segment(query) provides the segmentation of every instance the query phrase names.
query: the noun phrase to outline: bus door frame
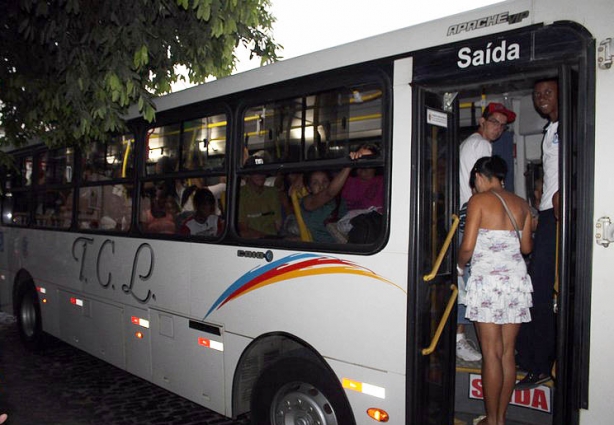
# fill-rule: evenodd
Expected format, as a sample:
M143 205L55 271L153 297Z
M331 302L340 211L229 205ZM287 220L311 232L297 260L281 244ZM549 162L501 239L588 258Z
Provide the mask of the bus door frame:
M456 183L458 174L458 149L456 145L458 124L458 101L454 96L447 107L445 99L438 93L425 87L414 85L414 112L413 131L415 136L411 154L415 168L410 208L415 213L410 228L410 264L417 265L409 268L409 280L410 292L408 314L408 330L406 412L406 423L452 423L454 412L455 365L454 358L455 354L456 312L455 294L456 270L452 261L456 252L456 237L449 246L439 269L433 268L437 255L441 252L443 241L453 226L453 214L457 211L458 188ZM429 169L429 160L432 165L434 159L443 159L445 164L442 195L444 204L440 211L443 215L437 224L433 221L436 208L431 197L432 193L428 173L436 185L438 176L442 176L437 162L434 169ZM435 158L431 149L435 128L443 128L444 121L446 126L444 156ZM440 408L429 408L429 404L435 400L429 396L429 387L437 387L437 381L441 382ZM430 354L424 354L425 347L429 346L440 325L444 326L434 352ZM432 301L437 300L438 312L432 311ZM435 411L440 411L439 421L432 417ZM452 310L448 309L449 317L445 315L448 304L452 304ZM443 360L438 362L434 356L442 356ZM440 126L428 122L439 122ZM439 105L429 102L440 101ZM428 280L424 277L430 273ZM431 146L426 146L427 140Z

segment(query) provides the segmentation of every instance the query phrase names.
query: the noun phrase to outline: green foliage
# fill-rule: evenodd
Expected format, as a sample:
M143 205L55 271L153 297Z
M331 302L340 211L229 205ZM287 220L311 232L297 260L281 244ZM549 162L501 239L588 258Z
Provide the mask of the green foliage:
M41 140L50 146L87 144L95 140L104 140L109 132L122 131L125 125L122 119L130 105L137 105L144 118L150 122L156 118L152 97L171 91L171 85L184 77L176 73L176 66L183 65L188 69L188 79L194 83L202 83L208 76L222 77L232 73L236 62L234 51L239 44L245 45L264 62L276 60L277 45L269 34L274 18L267 12L270 0L0 0L0 125L6 133L0 144L18 146L33 140Z

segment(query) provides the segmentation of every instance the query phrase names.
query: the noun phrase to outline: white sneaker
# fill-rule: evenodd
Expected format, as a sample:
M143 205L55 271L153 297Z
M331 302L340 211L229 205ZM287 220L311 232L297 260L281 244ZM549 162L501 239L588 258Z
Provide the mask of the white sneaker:
M480 361L482 357L481 353L476 349L468 339L464 338L456 341L456 356L462 360L471 362Z

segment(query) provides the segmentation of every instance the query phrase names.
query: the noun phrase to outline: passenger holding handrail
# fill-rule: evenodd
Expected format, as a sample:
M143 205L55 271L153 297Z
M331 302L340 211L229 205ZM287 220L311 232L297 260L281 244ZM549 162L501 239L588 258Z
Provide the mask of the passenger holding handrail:
M301 200L302 215L310 231L315 242L328 242L333 243L338 241L329 233L326 227L328 223L336 221L346 213L346 207L345 202L339 195L351 172L351 167L345 167L331 179L327 173L322 171L315 171L308 174L305 179L305 184L309 190L309 194ZM350 159L355 160L372 153L366 150L360 149L358 151L350 153Z
M349 176L342 190L341 195L345 201L349 210L365 210L373 207L378 213L383 213L384 199L384 186L383 175L376 175L376 168L357 168L355 171L356 176ZM364 144L355 152L360 153L365 156L375 156L379 155L379 151L375 145L369 144Z
M345 168L331 179L328 173L324 171L314 171L305 175L305 183L310 193L301 200L301 214L315 242L331 243L335 243L336 239L330 234L326 227L328 223L332 223L337 221L347 212L345 202L339 195L344 183L348 176L351 168Z
M529 254L532 249L532 219L528 203L514 194L504 190L502 185L507 169L504 160L497 156L479 158L471 172L477 193L469 199L464 235L459 254L457 265L458 275L463 275L465 266L471 258L471 275L467 283L466 303L467 307L466 317L475 322L483 355L482 372L486 416L478 425L501 425L505 423L505 415L514 387L516 375L515 354L515 343L521 324L531 320L530 308L532 304L532 286L522 254Z

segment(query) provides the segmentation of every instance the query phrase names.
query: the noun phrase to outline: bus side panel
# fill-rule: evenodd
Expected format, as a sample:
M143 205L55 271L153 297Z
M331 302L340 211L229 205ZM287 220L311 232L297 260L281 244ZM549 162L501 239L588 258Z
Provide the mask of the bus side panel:
M191 327L188 319L161 311L151 310L151 323L153 382L158 385L219 413L225 413L224 365L223 352L224 348L223 333L220 328L220 335Z
M15 238L16 255L20 256L23 268L28 271L38 284L49 282L78 293L84 290L84 284L87 280L86 270L81 268L83 259L87 260L93 256L92 247L93 236L85 237L64 232L59 232L23 229L20 232L19 237ZM93 276L88 280L93 283Z
M234 388L234 385L243 385L243 388L247 388L251 389L251 386L240 383L235 383L235 377L237 366L246 349L253 340L253 339L225 331L224 336L224 357L225 391L224 398L229 401L226 406L226 410L224 414L229 417L239 413L233 411L234 405L243 404L248 406L251 399L251 391L247 390L238 393L237 396L240 400L233 400L233 392L242 390L239 388ZM249 383L254 384L257 377L257 372L260 365L253 365L256 366L250 369L255 372L248 377Z
M149 306L175 312L185 312L188 308L188 282L190 270L188 256L189 244L167 241L106 237L75 236L68 244L73 246L74 258L70 279L83 281L83 290L90 295L109 299L119 303L140 307ZM65 250L65 257L70 256L72 252Z
M614 247L611 243L608 248L596 245L593 249L593 262L592 267L593 279L591 289L590 358L588 410L580 410L581 424L586 425L611 423L614 412L614 406L612 402L612 391L614 380L614 370L611 366L611 354L614 349L612 334L612 323L614 323L614 309L611 304L614 299L614 288L612 277L614 258ZM612 132L612 117L614 117L614 67L603 69L596 67L595 143L594 194L594 223L601 217L607 217L614 222L614 199L612 187L612 158L614 158L614 146ZM614 19L614 8L610 2L602 1L603 7L583 8L583 13L590 13L592 25L588 26L595 37L598 49L604 39L614 37L612 26ZM601 233L604 229L593 228Z
M232 266L211 266L206 272L209 277L207 285L195 285L192 289L193 299L202 302L201 311L207 322L222 323L227 331L255 338L266 333L283 332L292 335L312 346L320 355L402 374L405 367L405 345L407 282L406 255L384 253L371 257L311 253L304 257L283 251L273 251L273 262L269 263L262 259L238 258ZM381 344L386 344L387 350L381 350ZM198 313L193 303L193 315ZM343 341L335 336L344 335ZM335 332L331 338L331 328Z
M41 310L43 331L47 333L61 339L60 318L60 292L56 285L48 282L44 283L36 283L39 299L39 303Z
M117 367L125 369L123 323L123 313L122 309L113 305L95 300L83 295L60 290L59 295L61 338L68 343L104 360Z
M152 362L151 337L152 331L149 310L128 306L124 306L124 313L123 318L125 341L126 369L127 371L148 381L152 381Z
M379 408L385 410L389 415L391 424L400 424L404 422L405 414L405 375L362 367L331 359L326 359L344 386L346 394L351 405L358 425L370 425L375 422L366 414L368 408ZM354 377L360 377L360 382Z

